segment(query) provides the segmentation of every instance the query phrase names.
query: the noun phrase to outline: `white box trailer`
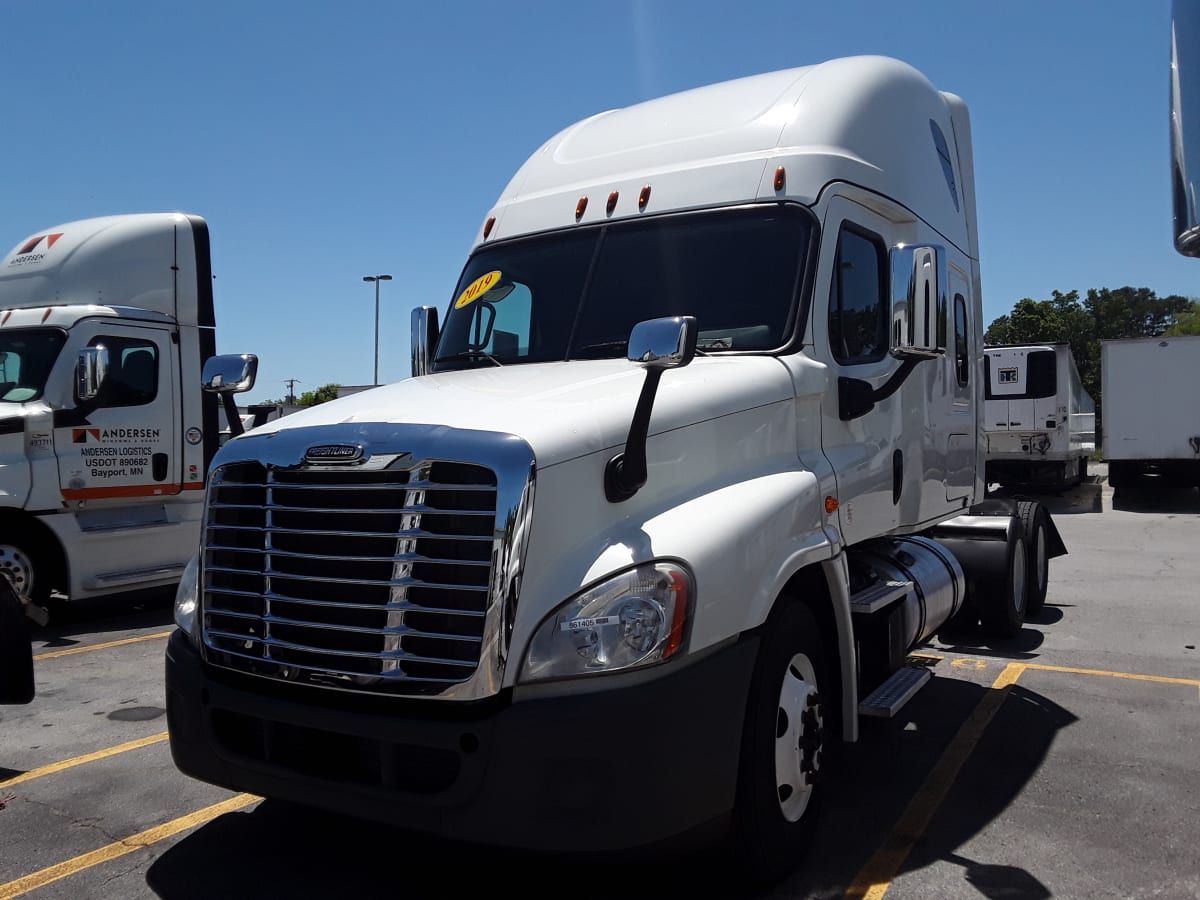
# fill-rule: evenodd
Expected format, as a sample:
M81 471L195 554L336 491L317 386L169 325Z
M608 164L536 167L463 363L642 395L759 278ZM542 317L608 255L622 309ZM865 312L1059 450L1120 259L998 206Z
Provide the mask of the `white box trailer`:
M1117 489L1144 475L1154 475L1176 484L1187 486L1200 485L1200 336L1181 336L1102 341L1103 445L1111 485Z
M985 346L986 374L986 394L983 424L987 442L986 473L988 484L1043 486L1060 489L1082 481L1087 472L1087 460L1095 451L1095 404L1083 386L1068 343Z

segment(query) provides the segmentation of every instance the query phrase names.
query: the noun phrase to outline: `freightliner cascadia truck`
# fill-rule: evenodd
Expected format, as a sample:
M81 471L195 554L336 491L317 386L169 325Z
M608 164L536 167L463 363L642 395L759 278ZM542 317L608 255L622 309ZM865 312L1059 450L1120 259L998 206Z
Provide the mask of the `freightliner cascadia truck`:
M206 468L219 443L218 398L201 391L202 365L215 356L214 314L208 226L200 217L173 213L118 215L67 223L30 235L0 261L0 573L8 578L30 616L44 622L47 608L63 594L73 600L178 582L199 537Z
M414 309L413 377L284 418L228 442L214 460L199 552L180 586L166 664L170 745L180 770L211 783L474 842L555 851L611 851L704 834L731 848L748 875L769 880L790 868L817 826L827 749L858 737L861 716L889 716L931 676L907 656L952 618L1010 636L1046 591L1049 558L1065 551L1050 518L1038 504L984 500L982 308L968 108L904 63L862 56L730 81L597 115L564 129L527 159L486 217L445 310Z

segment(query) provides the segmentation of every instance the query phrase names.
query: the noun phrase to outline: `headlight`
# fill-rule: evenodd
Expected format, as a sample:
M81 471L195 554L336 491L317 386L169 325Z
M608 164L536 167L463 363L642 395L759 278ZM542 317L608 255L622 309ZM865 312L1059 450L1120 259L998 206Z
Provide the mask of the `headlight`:
M643 565L613 577L572 598L541 623L533 636L520 677L521 682L619 671L662 661L674 655L682 646L691 605L692 580L688 571L678 564L663 562Z
M174 608L174 618L177 626L189 636L194 642L198 642L198 631L196 627L196 617L199 595L199 554L192 557L186 566L177 590Z

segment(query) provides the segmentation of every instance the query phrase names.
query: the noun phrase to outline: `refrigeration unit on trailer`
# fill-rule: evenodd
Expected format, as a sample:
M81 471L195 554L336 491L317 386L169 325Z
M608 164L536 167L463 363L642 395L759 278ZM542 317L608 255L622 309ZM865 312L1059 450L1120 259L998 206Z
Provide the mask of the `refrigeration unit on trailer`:
M1126 487L1145 474L1157 477L1159 481L1187 487L1200 485L1200 335L1103 341L1101 347L1103 414L1103 446L1111 487Z
M55 591L74 599L177 583L199 539L206 469L217 447L219 425L216 399L201 394L202 364L214 355L215 337L208 226L201 217L171 213L112 216L71 222L31 234L0 261L0 572L8 578L31 616L43 621ZM239 357L251 384L254 359Z
M1062 343L1027 345L997 345L985 347L986 395L983 422L987 443L986 482L1007 485L1038 485L1060 489L1080 482L1087 476L1087 461L1095 451L1095 404L1082 384L1069 344Z
M790 868L817 826L827 743L858 738L860 716L891 716L931 675L907 656L954 617L1011 636L1045 596L1048 558L1066 550L1039 504L984 500L983 359L974 186L967 107L903 62L860 56L718 84L587 118L550 139L524 163L486 217L444 312L414 311L413 378L305 410L227 442L213 462L201 549L180 588L166 668L172 754L182 771L213 783L486 844L606 853L719 827L752 877L771 878Z

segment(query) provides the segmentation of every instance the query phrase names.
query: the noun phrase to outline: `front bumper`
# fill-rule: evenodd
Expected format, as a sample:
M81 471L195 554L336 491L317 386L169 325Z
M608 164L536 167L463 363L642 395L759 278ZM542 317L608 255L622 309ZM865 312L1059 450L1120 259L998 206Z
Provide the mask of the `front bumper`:
M734 803L744 710L758 643L756 637L731 644L692 663L513 692L492 702L473 705L337 695L330 691L296 693L269 682L227 677L206 665L182 633L177 631L169 642L166 660L167 708L172 753L177 766L188 775L227 788L290 801L464 841L555 852L624 849L667 841L726 817Z

